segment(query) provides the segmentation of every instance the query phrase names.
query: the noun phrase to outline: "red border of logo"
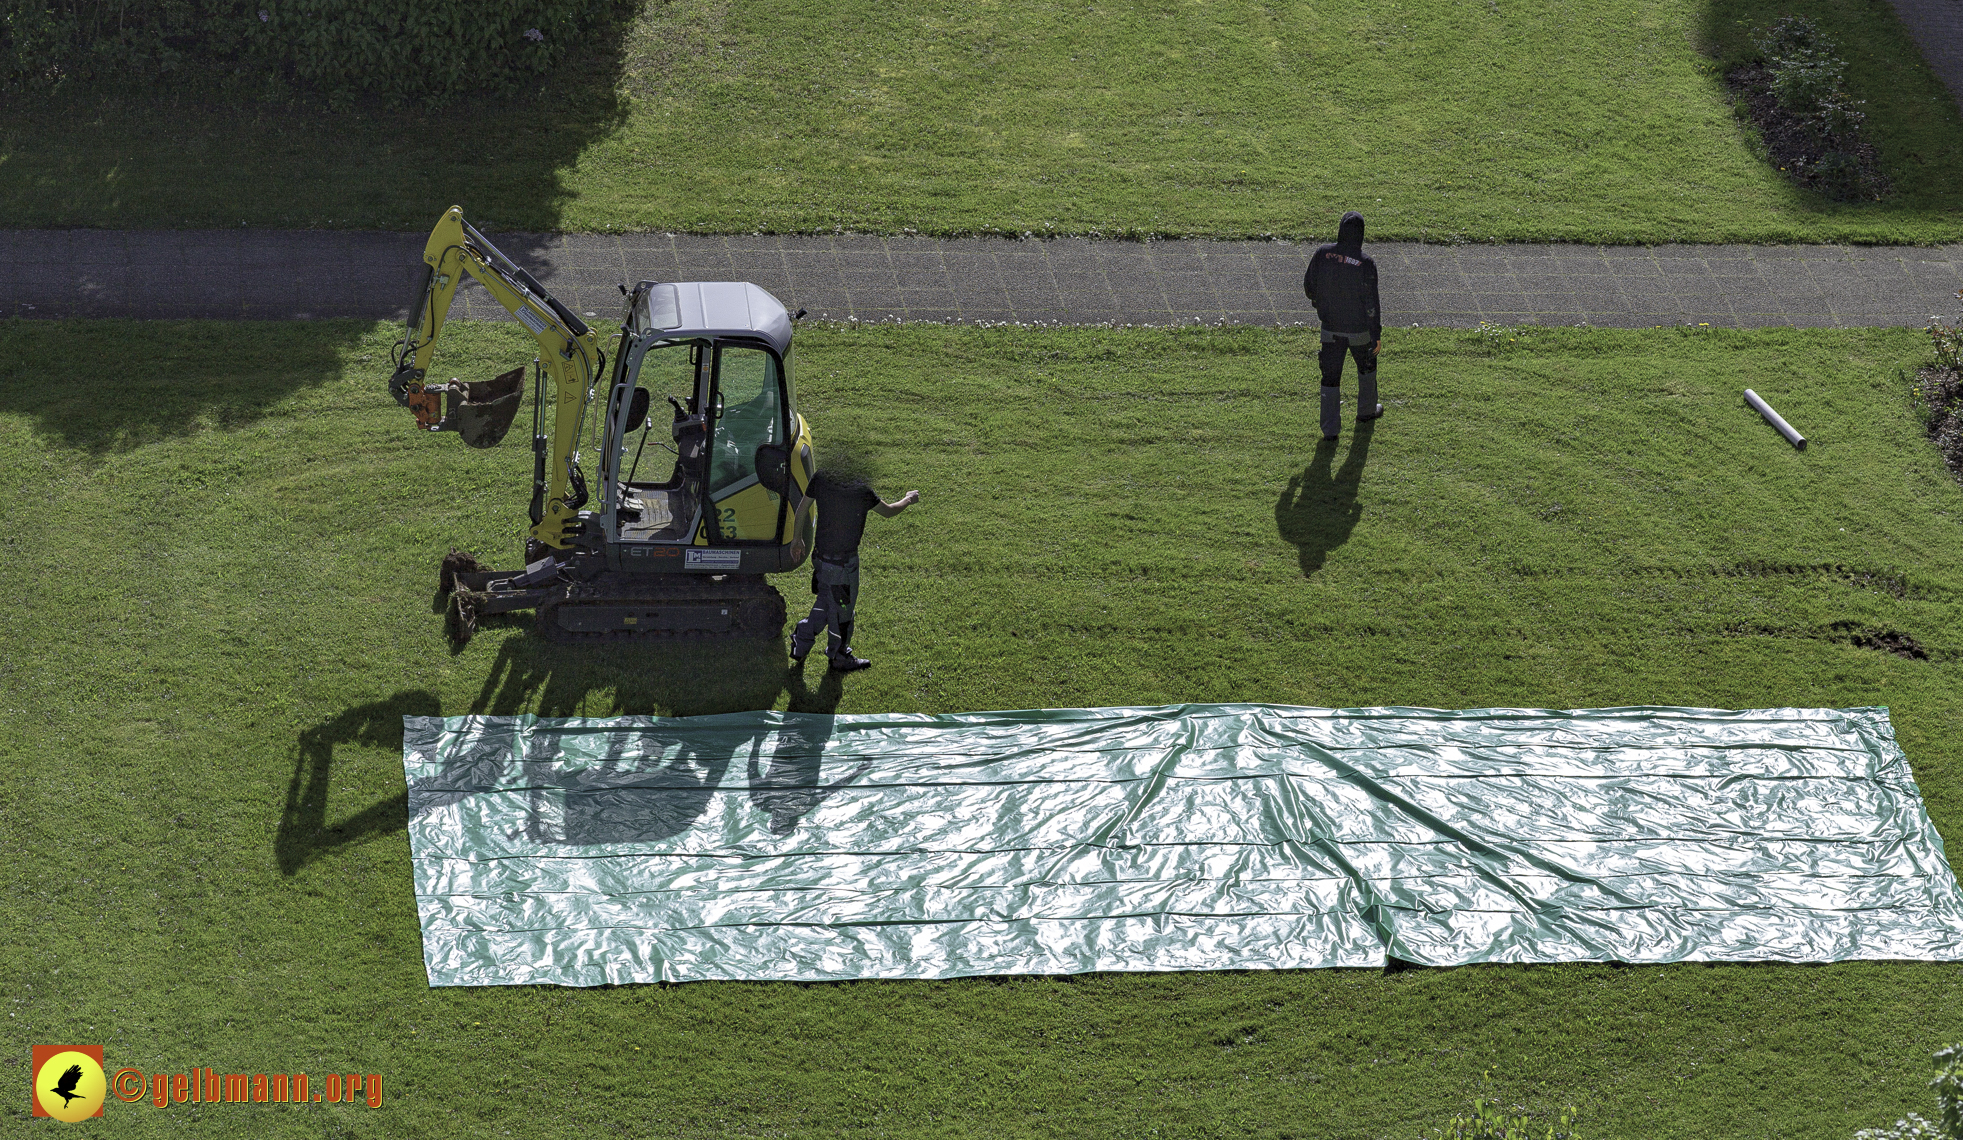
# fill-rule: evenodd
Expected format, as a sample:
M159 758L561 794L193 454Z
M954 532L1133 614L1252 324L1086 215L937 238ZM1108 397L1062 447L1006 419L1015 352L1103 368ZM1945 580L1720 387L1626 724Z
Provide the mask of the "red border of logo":
M99 1068L103 1066L103 1048L99 1045L33 1045L30 1069L30 1097L33 1117L50 1118L51 1114L42 1107L37 1090L32 1087L46 1061L58 1054L71 1051L82 1053L94 1059ZM91 1118L103 1116L103 1107L99 1106ZM108 1096L105 1088L105 1105Z

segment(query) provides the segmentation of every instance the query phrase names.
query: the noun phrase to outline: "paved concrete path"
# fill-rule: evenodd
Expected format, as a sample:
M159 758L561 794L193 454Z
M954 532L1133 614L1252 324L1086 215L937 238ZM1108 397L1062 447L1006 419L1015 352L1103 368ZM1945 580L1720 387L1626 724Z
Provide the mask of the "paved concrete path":
M618 284L640 280L752 280L815 317L835 319L1084 324L1313 323L1299 284L1310 245L1284 242L1030 240L841 236L696 236L656 234L492 236L575 310L607 319L619 315ZM1963 285L1963 247L1688 246L1604 247L1552 245L1459 246L1371 243L1382 272L1387 325L1466 326L1481 322L1628 327L1707 322L1715 326L1915 326L1956 313L1955 291ZM404 316L420 262L423 235L338 231L0 231L0 316L311 319ZM475 284L458 299L462 316L503 319L504 312Z

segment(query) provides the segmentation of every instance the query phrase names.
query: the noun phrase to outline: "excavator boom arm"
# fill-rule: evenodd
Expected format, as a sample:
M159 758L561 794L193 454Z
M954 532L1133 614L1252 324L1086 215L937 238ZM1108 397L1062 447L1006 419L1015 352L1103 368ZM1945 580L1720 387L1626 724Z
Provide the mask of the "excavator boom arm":
M397 346L390 390L398 403L415 411L419 428L434 431L456 430L459 396L468 399L467 385L427 384L428 367L463 274L470 274L527 329L539 345L539 364L549 379L556 405L548 434L534 434L533 449L544 461L535 476L532 537L549 546L564 549L578 529L578 510L587 497L577 458L578 439L586 405L606 363L596 332L465 221L460 207L452 207L439 218L425 246L423 283L413 303L404 339ZM447 394L451 413L440 407Z

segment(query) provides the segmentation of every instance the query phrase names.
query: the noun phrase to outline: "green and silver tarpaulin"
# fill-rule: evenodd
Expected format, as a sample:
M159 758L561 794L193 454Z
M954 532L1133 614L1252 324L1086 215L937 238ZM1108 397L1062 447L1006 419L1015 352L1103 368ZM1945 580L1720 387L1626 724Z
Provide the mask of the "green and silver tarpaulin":
M1963 898L1884 709L1331 710L1250 704L928 715L821 715L763 712L684 718L405 717L410 840L428 975L432 985L594 984L706 979L839 979L1383 965L1389 959L1439 966L1479 962L1963 960Z

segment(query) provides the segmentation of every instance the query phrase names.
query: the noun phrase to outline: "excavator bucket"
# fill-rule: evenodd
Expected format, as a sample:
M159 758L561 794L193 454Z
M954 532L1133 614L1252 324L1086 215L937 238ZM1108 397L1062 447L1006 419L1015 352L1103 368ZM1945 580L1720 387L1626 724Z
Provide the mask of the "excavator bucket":
M520 367L487 381L454 381L447 386L447 405L441 430L456 430L466 445L482 449L496 446L506 434L515 419L522 397L524 369Z

